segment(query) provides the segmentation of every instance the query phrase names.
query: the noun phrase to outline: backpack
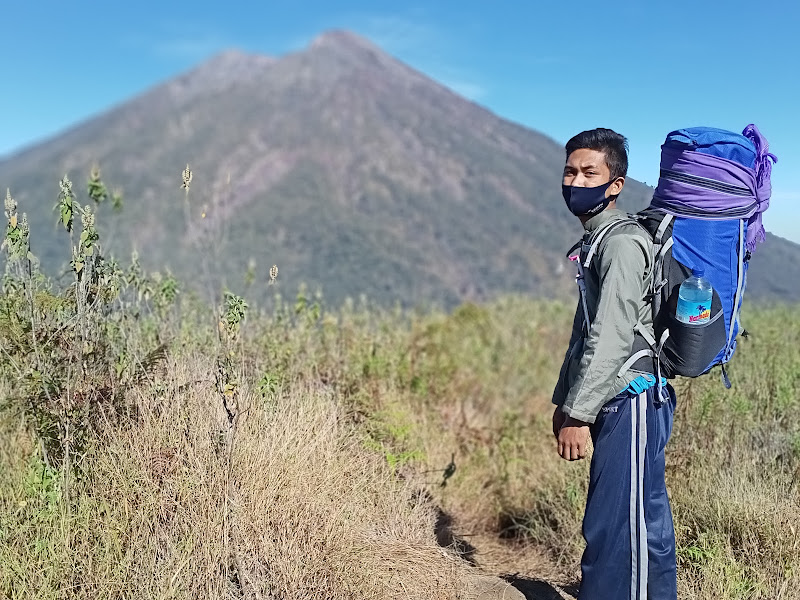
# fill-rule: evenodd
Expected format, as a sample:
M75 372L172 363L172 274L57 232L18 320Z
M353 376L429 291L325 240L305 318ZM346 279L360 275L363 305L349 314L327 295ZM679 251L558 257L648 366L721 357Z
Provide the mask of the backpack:
M768 152L768 143L753 124L741 134L709 127L699 127L677 130L668 134L662 148L660 178L650 205L629 219L614 222L598 233L581 267L588 266L602 239L624 223L636 222L648 232L653 242L653 274L648 294L652 309L655 338L637 323L633 354L619 372L633 368L648 370L641 365L653 364L658 378L697 377L720 364L724 386L730 388L726 365L735 352L749 260L757 244L765 239L760 215L769 205L771 165L778 159ZM710 321L702 324L689 324L678 321L675 316L679 287L691 274L692 268L702 268L713 289Z

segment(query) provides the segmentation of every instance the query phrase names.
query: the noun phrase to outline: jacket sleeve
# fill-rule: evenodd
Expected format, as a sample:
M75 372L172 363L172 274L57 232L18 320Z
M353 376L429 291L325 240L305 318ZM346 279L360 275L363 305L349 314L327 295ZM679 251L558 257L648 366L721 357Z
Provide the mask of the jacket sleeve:
M581 304L581 300L579 296L574 316L571 333L568 346L564 357L557 382L552 397L552 403L558 405L563 405L566 399L567 391L567 376L574 348L576 344L582 336L584 318Z
M631 235L615 235L608 238L596 259L599 278L599 295L597 309L586 340L575 383L569 390L562 409L566 415L582 421L593 423L602 406L613 397L615 383L619 370L630 355L634 340L634 328L639 318L638 309L644 293L645 275L649 262L642 241Z

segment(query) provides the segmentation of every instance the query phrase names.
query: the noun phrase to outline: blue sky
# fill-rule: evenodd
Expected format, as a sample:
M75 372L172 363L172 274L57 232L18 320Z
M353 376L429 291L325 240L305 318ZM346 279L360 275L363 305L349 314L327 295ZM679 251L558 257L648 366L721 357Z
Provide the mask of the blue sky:
M660 145L667 131L686 126L707 125L739 130L752 121L762 129L779 161L773 172L773 199L764 219L768 230L800 243L800 189L794 181L800 159L800 120L797 107L800 96L800 4L786 0L768 2L615 0L607 2L411 1L404 2L354 1L167 2L34 1L21 3L4 0L1 7L3 57L0 62L0 156L41 140L185 70L228 47L275 56L300 49L325 29L346 28L365 36L409 64L500 115L547 134L562 143L578 131L599 126L611 127L629 137L631 149L630 175L653 185L657 180Z

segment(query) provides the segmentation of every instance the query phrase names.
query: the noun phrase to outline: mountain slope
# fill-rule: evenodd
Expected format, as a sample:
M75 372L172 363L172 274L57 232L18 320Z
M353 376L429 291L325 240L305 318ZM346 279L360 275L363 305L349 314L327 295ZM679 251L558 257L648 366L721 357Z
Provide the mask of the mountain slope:
M196 280L209 273L239 287L250 260L257 264L256 294L263 292L268 266L278 264L283 292L292 295L301 281L321 288L332 302L362 294L383 302L450 304L515 291L546 295L572 293L571 268L566 267L563 253L579 235L579 226L564 206L559 187L564 149L545 136L496 117L346 31L322 34L306 50L277 59L229 52L47 142L0 163L0 185L10 187L35 227L34 251L50 266L63 262L65 242L55 237L52 210L59 176L69 172L79 189L94 162L102 167L105 179L125 189L127 207L118 217L102 206L100 218L115 253L122 256L135 246L148 267L167 266L184 279ZM630 179L621 198L628 209L644 206L650 189ZM755 272L751 284L769 298L796 292L787 282L757 281ZM187 162L194 173L188 196L180 188L180 174ZM781 252L800 256L797 245L783 245Z

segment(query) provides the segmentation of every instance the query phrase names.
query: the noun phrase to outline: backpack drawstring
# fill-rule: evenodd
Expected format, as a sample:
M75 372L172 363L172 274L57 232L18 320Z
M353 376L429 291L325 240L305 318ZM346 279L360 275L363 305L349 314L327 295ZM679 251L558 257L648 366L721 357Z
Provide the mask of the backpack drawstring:
M756 151L755 169L756 179L756 193L757 209L755 214L748 220L747 237L747 250L752 252L759 243L765 241L766 237L761 215L768 208L771 195L771 173L773 163L777 163L777 157L768 151L769 147L768 141L761 133L755 124L750 124L743 130L742 135L748 139L754 144Z

